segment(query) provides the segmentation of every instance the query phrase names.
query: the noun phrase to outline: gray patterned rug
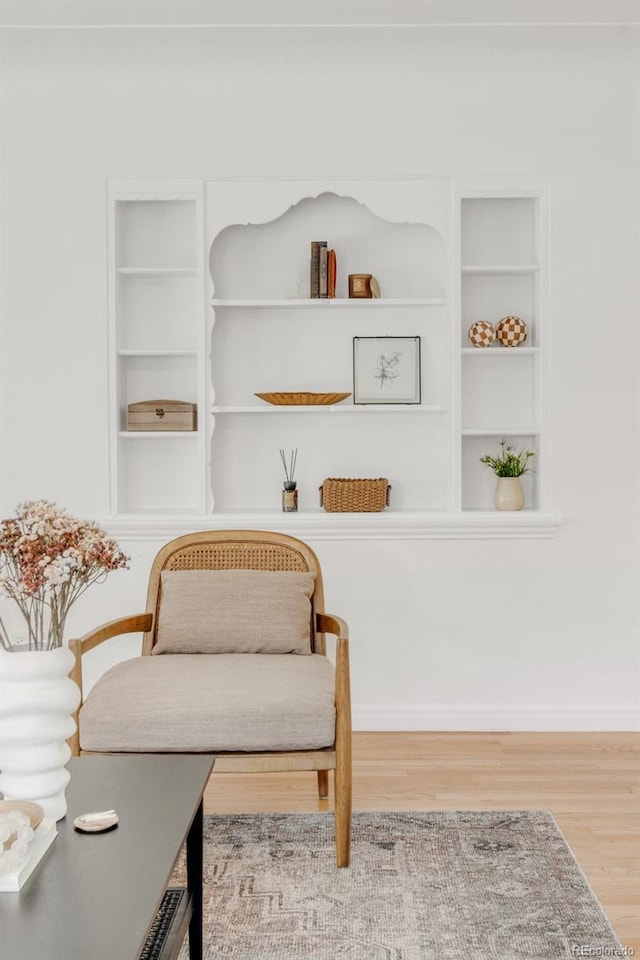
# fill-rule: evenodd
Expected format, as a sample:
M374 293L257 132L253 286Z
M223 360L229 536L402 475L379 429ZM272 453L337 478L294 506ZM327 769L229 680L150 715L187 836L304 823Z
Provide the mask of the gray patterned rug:
M347 870L334 866L333 817L327 814L300 814L209 816L205 818L204 895L204 960L490 960L553 960L581 956L623 956L621 946L549 811L472 812L440 811L436 812L356 812L353 818L352 864Z

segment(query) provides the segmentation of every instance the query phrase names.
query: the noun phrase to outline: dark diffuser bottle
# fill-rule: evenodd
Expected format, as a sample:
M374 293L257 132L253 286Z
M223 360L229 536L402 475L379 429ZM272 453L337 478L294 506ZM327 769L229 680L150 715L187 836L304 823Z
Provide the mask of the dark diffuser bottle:
M294 481L285 481L282 493L282 508L283 512L296 512L298 509L298 498L297 483Z

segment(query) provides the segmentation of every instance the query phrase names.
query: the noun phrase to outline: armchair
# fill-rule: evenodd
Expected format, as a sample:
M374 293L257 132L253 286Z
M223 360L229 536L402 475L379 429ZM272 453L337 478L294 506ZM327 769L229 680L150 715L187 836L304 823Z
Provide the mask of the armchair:
M344 620L325 612L320 563L308 544L280 532L244 531L206 531L179 537L161 548L154 561L149 578L146 612L110 622L70 643L76 659L72 676L82 690L82 656L102 642L124 633L143 632L142 656L115 665L101 677L77 711L77 731L70 742L73 754L125 754L167 752L215 754L214 772L272 772L305 770L316 771L320 798L328 797L329 771L334 770L334 801L337 866L349 865L351 824L351 726L348 629ZM335 667L326 655L326 633L336 636Z

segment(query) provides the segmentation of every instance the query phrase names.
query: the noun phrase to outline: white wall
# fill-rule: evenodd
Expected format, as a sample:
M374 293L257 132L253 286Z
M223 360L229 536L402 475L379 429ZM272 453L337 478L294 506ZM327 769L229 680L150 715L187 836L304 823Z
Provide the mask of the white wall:
M45 496L93 519L108 513L105 181L107 177L546 174L551 182L551 506L566 522L553 540L313 542L326 572L327 606L352 622L354 714L359 727L470 729L629 728L637 714L638 595L637 380L638 145L637 36L627 27L481 27L399 28L11 30L3 34L3 165L2 516L24 498ZM132 568L89 592L73 613L75 631L143 608L148 566L159 543L124 542ZM116 643L115 652L91 654L90 681L115 657L135 654L136 640Z

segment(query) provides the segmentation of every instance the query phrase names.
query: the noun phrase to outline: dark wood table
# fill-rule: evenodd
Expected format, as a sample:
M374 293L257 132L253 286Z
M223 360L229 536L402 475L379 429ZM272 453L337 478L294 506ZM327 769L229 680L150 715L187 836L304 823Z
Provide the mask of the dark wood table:
M188 925L190 960L202 959L202 796L215 761L211 756L141 755L134 757L80 757L69 760L71 779L67 789L68 813L58 824L58 836L19 893L0 893L0 954L8 960L138 960L160 909L177 857L186 840L188 890L171 936L171 956L176 956ZM100 834L81 834L74 829L73 820L78 814L114 808L121 819L115 830Z

